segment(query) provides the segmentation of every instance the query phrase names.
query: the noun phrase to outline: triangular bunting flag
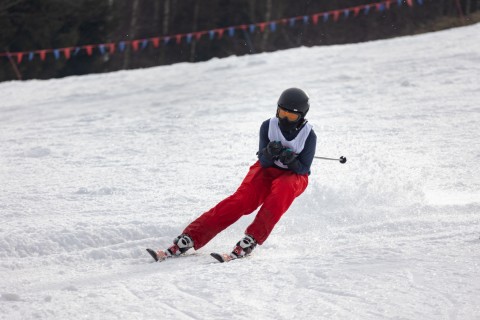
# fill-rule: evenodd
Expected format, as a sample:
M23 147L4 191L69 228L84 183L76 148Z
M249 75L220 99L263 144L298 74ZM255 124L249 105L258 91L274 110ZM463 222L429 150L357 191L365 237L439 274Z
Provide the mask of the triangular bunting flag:
M276 22L271 22L270 25L270 31L275 32L277 28Z
M266 23L260 23L258 24L260 28L260 31L263 32L265 31Z
M39 52L38 50L41 59L43 62L46 58L46 50L40 50Z
M71 55L71 50L74 48L64 48L63 50L65 57L67 60L70 59Z
M333 13L334 21L337 22L339 18L340 14L340 11L336 10L338 11L334 11Z
M133 40L131 43L132 47L135 52L137 52L139 48L139 40Z
M92 45L88 45L83 47L85 48L88 55L91 56L93 53L93 47Z
M22 52L20 52L16 54L17 56L17 62L19 65L22 61L24 53Z
M109 49L109 53L111 54L114 54L115 52L115 43L111 43L107 44L107 45Z
M326 22L328 21L329 17L329 13L327 12L323 14L323 21Z

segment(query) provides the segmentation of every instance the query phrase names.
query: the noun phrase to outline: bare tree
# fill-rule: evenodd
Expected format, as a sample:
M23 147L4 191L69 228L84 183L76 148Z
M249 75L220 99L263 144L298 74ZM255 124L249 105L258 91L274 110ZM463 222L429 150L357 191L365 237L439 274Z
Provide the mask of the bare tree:
M140 0L133 0L132 5L131 16L130 20L129 33L129 38L133 40L136 36L138 26L137 25L139 10ZM130 65L131 53L131 45L127 46L125 51L123 63L123 69L127 69Z
M193 17L193 21L192 32L196 32L198 27L197 25L198 21L199 12L200 6L200 0L195 0L194 12ZM190 57L189 61L192 62L196 61L195 60L196 46L196 41L195 36L192 40L191 44Z
M266 51L267 49L270 31L269 32L269 28L266 28L263 33L262 39L262 43L261 45L262 51ZM271 21L272 13L272 0L267 0L266 2L265 15L265 20L263 21Z
M164 3L163 21L162 32L163 35L167 35L169 32L169 24L171 3L169 2L172 0L165 0Z

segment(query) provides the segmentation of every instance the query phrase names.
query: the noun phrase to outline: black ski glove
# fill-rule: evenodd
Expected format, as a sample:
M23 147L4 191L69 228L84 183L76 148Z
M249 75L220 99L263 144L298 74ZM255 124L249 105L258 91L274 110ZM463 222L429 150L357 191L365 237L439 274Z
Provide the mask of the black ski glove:
M297 155L290 149L285 149L280 153L279 157L279 161L288 166L290 164L296 159Z
M284 148L280 141L270 141L265 149L265 151L264 153L269 159L274 160L278 158Z

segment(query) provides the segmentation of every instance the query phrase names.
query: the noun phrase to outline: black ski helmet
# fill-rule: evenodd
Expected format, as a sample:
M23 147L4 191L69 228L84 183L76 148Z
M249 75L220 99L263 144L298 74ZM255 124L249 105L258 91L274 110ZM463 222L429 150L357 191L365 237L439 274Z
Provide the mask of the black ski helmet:
M300 115L297 121L292 122L285 118L281 119L279 116L278 108L277 111L277 115L276 115L279 120L279 126L281 130L286 132L290 132L301 129L306 122L305 117L309 109L309 97L307 93L300 89L296 88L290 88L283 91L279 98L277 105L281 108L291 111Z
M290 88L283 91L279 98L277 105L282 108L292 111L296 112L301 113L303 119L309 110L310 105L309 104L309 97L307 93L302 90L298 88Z

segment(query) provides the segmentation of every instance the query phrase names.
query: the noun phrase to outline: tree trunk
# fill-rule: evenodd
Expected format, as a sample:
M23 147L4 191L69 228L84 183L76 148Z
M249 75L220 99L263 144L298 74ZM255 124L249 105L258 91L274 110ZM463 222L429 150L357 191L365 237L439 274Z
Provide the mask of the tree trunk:
M139 4L140 0L133 0L132 5L130 24L129 31L129 38L130 40L134 40L136 36L137 28L137 21L139 9ZM131 65L131 45L128 45L125 51L123 65L123 69L128 69Z
M193 18L193 22L192 31L195 32L197 31L197 27L199 11L200 7L200 0L195 0L194 14ZM195 37L193 37L191 44L190 53L190 57L189 61L191 62L195 62L196 42Z
M170 0L164 0L163 7L163 18L162 31L162 35L164 36L168 35L169 31L169 22L171 9L171 5ZM166 51L164 47L161 51L160 60L160 64L166 64Z
M471 0L465 0L465 9L464 13L465 15L469 15L471 12Z
M170 9L170 0L165 0L164 3L163 21L162 32L163 35L167 35L169 32L169 27Z
M155 30L159 30L160 28L160 16L161 10L160 1L154 1L153 16Z
M270 32L269 27L270 26L266 26L262 36L262 43L261 48L262 46L262 51L267 51L268 47L268 41ZM267 0L266 5L265 21L269 21L271 20L272 12L272 0Z

